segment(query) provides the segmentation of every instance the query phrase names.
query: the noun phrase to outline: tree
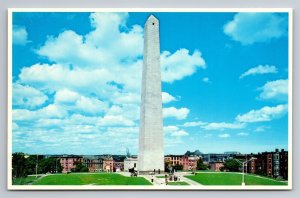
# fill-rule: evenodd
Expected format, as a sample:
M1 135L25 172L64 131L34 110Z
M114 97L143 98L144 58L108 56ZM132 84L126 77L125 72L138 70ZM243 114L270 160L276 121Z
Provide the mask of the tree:
M257 169L255 173L256 174L266 176L267 175L263 170L259 169Z
M12 173L13 177L17 177L17 178L21 177L25 177L27 176L26 167L26 159L24 153L14 153L12 157Z
M59 159L52 157L48 158L45 158L41 160L40 161L38 165L38 172L41 173L51 173L62 172L63 167L61 165L59 161Z
M81 163L83 162L75 162L75 168L72 168L71 171L74 172L89 172L89 169L85 166Z
M62 172L63 168L60 163L58 158L52 158L54 157L47 158L45 158L41 155L26 155L23 153L14 153L12 159L12 166L13 170L12 171L13 177L25 177L28 175L34 174L39 173L37 174L44 173L51 173ZM38 168L37 170L35 169Z
M26 157L26 162L25 167L26 165L26 171L28 175L32 174L36 174L36 168L37 160L37 156L35 155L30 155L30 157L29 155L27 159Z
M208 166L204 164L202 158L199 158L198 162L197 160L197 170L207 170L208 168Z
M168 160L169 161L165 161L165 170L169 172L172 167L172 162Z
M173 167L174 169L178 171L179 170L183 170L183 165L179 164L175 164Z
M224 169L229 171L232 172L239 172L239 171L241 167L242 166L240 162L239 162L235 159L229 159L225 161L224 165Z

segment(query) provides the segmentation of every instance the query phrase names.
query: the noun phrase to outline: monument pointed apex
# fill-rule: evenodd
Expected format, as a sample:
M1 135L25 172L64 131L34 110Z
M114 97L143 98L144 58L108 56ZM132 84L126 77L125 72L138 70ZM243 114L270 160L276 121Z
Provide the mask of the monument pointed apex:
M152 14L148 17L147 21L158 21L158 19Z

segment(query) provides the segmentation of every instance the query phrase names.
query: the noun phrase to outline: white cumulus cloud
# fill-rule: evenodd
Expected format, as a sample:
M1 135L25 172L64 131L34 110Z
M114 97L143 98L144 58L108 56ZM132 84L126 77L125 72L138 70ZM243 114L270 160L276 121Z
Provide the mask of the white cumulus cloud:
M182 130L178 130L180 131L175 131L175 132L170 135L172 136L176 136L174 137L183 136L188 136L189 135L186 131Z
M138 56L142 55L143 49L143 30L141 26L135 25L131 27L127 27L125 26L125 22L128 15L127 13L106 13L92 13L90 16L91 23L94 28L94 30L85 35L79 35L71 30L67 30L59 34L58 37L50 37L42 47L37 51L39 55L47 57L48 59L58 63L71 64L76 64L76 66L90 67L95 66L104 66L113 64L124 59L130 60L134 59ZM128 32L121 32L120 27L126 27L128 30Z
M163 116L164 118L173 117L179 120L181 120L185 119L188 115L190 110L187 108L180 108L178 109L174 107L170 107L166 108L163 108Z
M88 97L83 96L75 92L65 89L56 92L55 99L55 103L60 105L63 108L73 111L77 111L89 114L100 114L98 113L103 112L107 111L109 106L107 102L104 102L96 98Z
M259 13L261 12L252 13L248 12L248 13L243 12L235 14L233 20L228 22L224 26L224 33L229 36L232 40L240 42L244 45L249 45L258 42L267 42L273 39L276 39L285 36L287 33L288 22L286 14L276 13Z
M173 96L166 92L162 92L162 102L165 103L169 103L170 102L178 100Z
M49 97L39 90L29 86L24 86L20 84L14 83L12 87L13 95L12 101L14 106L15 105L20 106L24 108L31 108L39 106L45 103L48 98Z
M51 104L38 110L32 111L25 109L13 109L12 113L13 117L13 120L17 121L28 120L36 120L44 118L62 118L68 116L67 111L62 108L61 108L57 105Z
M288 109L288 105L286 104L282 104L272 107L266 106L260 109L256 110L252 110L244 114L240 115L239 114L236 118L237 121L242 122L248 123L261 122L270 121L277 118L280 118L287 114Z
M15 26L13 26L12 34L13 38L12 37L13 41L13 44L16 45L20 45L24 46L25 45L29 42L28 39L28 35L27 31L25 27Z
M164 128L163 126L163 130L166 134L170 134L168 135L175 137L187 136L190 134L184 130L183 130L176 126L165 126Z
M219 122L206 122L198 121L196 122L187 122L182 125L184 127L199 127L206 130L217 130L222 131L226 129L241 129L246 127L246 124L244 123L234 122L236 123Z
M258 89L263 91L261 93L259 96L260 99L262 99L266 100L271 99L287 101L288 93L288 80L286 79L280 79L282 80L277 80L268 82L262 87Z
M183 127L190 127L203 126L208 124L205 122L199 121L196 121L192 122L187 122L183 124Z
M270 65L258 65L258 66L251 68L241 75L240 78L241 79L245 77L250 75L265 74L272 73L276 73L278 72L276 66Z
M201 80L205 83L211 83L210 79L207 77L205 77Z
M98 124L98 125L103 126L133 126L134 124L134 122L133 121L126 118L122 115L106 115L106 116L102 118Z
M218 137L223 138L229 138L230 136L230 134L224 133L226 134L222 134L218 135Z
M248 136L249 134L245 132L241 132L236 135L240 136Z
M217 130L234 129L240 129L245 127L245 124L243 123L228 123L224 122L216 123L212 122L214 123L209 123L205 125L202 126L203 129L208 130Z
M200 51L195 51L190 55L188 50L186 49L181 49L176 51L176 52L172 54L168 51L164 51L161 55L162 75L162 81L171 83L177 80L180 80L187 76L189 76L195 73L198 68L205 68L205 62L201 55Z

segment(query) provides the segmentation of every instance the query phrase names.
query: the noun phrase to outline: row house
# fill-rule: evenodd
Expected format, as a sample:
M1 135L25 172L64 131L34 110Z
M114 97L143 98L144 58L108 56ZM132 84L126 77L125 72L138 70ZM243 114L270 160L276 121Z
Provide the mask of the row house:
M252 157L256 158L247 163L247 172L255 174L258 174L267 176L275 178L279 178L288 179L288 151L284 151L284 149L283 148L280 152L277 148L274 152L266 152L255 154L250 154L248 157L249 160L251 156Z
M169 163L173 166L178 165L182 165L181 162L182 164L182 159L184 155L169 155L165 156L165 162L171 162Z
M195 156L183 156L182 160L183 170L196 170L197 166L197 163L200 158L201 157Z
M219 172L220 170L221 172L221 170L224 166L224 162L210 162L209 165L211 170Z
M119 172L124 170L124 162L118 161L114 161L113 164L113 171L115 172Z
M89 170L89 172L98 172L102 171L103 167L102 164L103 166L103 159L99 156L84 156L83 159L83 165L87 167Z
M282 178L287 180L288 178L288 151L286 151L282 149L279 153L279 165L280 163L279 172L281 178L282 176Z
M60 163L63 168L62 172L65 173L71 172L72 169L76 167L76 163L80 163L80 162L82 163L83 162L83 158L82 156L72 155L62 155L64 156L60 157Z
M120 158L115 159L111 156L101 156L99 155L87 156L67 155L64 155L60 157L60 163L63 168L62 173L67 173L72 171L72 169L76 167L76 163L81 163L89 169L89 172L98 172L102 171L109 172L116 172L123 171L124 169L124 164L123 160L119 159Z
M195 156L177 155L169 155L165 156L165 162L170 164L172 166L178 165L182 165L183 166L183 170L196 170L197 166L197 163L200 158L199 156Z
M102 170L106 172L113 172L114 168L114 162L113 157L109 156L105 157L104 156L103 161Z

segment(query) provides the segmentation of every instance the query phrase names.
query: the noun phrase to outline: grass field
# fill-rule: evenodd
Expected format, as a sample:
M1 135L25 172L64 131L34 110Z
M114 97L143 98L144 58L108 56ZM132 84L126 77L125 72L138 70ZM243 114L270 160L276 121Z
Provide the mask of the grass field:
M33 182L33 185L92 185L90 184L97 185L153 185L143 177L127 177L119 174L113 173L99 173L83 174L79 174L73 173L71 174L62 174L50 175L43 177L37 181Z
M168 185L189 185L189 184L183 181L180 181L176 182L169 182Z
M242 179L242 174L236 173L199 173L196 175L186 176L186 177L204 185L241 185ZM255 176L253 175L245 175L245 184L248 185L287 185L287 183L286 182L282 182L267 178Z
M13 185L26 185L32 183L37 179L40 177L32 176L28 176L25 178L17 178L12 180Z

